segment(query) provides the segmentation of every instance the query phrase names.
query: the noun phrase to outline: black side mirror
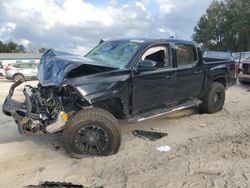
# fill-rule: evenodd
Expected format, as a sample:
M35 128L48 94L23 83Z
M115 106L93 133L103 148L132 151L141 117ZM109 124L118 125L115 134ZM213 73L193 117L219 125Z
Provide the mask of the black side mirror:
M140 61L137 68L137 71L152 71L156 70L156 62L151 60L142 60L144 61Z

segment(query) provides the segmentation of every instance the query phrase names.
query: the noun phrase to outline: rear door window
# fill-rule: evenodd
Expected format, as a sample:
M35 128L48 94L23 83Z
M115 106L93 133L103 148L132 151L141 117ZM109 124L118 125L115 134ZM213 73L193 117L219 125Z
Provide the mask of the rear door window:
M16 65L11 65L16 68L20 68L20 64L14 64Z
M32 69L34 69L38 68L38 64L33 63L35 64L30 64Z
M198 58L196 49L193 45L181 44L176 44L175 47L176 52L176 56L177 66L180 67L187 67L192 65L197 62Z
M24 69L30 69L31 68L29 64L21 64L20 63L19 68Z

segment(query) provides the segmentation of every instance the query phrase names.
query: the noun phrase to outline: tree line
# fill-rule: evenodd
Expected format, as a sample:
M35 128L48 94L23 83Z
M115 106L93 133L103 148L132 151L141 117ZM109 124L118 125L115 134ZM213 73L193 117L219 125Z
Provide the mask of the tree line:
M228 50L236 52L245 51L250 51L250 0L213 0L206 12L200 19L194 29L193 40L201 44L204 49L224 51L228 51Z
M20 45L11 41L12 42L3 43L5 42L0 41L0 53L26 53L27 51L23 45ZM47 50L46 49L42 47L43 48L39 48L38 51L39 53L43 53Z

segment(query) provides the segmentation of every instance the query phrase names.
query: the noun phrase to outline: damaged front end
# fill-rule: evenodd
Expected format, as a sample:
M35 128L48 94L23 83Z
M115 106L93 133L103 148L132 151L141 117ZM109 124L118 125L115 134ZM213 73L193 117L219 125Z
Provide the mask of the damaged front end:
M72 54L58 52L53 50L48 50L41 59L39 66L39 84L35 87L28 85L24 85L23 93L25 98L24 102L20 102L12 98L15 88L24 82L19 80L12 85L7 96L2 108L4 114L13 117L18 126L19 133L28 135L33 134L54 133L63 129L69 118L82 108L88 106L89 104L82 96L78 90L70 84L65 84L64 81L71 78L84 74L85 75L98 72L105 70L111 70L108 68L103 68L97 65L91 65L86 58L72 55Z
M23 92L25 98L24 102L20 102L13 99L12 98L15 88L22 83L21 79L12 85L9 91L9 94L6 99L3 105L3 110L4 114L8 115L13 117L18 127L19 133L27 135L34 134L53 133L62 130L70 115L72 115L76 110L78 102L80 107L81 99L78 97L73 88L67 87L68 86L58 88L53 86L48 86L44 87L39 84L36 88L29 85L25 85Z

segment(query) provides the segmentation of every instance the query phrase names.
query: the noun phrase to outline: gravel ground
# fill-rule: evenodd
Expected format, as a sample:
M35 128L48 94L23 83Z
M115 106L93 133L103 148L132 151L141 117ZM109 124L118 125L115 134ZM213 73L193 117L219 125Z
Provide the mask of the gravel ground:
M223 188L250 187L250 93L247 87L236 86L227 90L225 106L223 110L215 114L198 114L196 109L191 109L139 123L131 124L120 122L123 134L123 139L121 147L119 151L116 155L105 157L84 158L80 160L69 158L62 146L60 133L51 135L31 136L26 137L19 134L16 126L11 117L4 116L1 110L0 115L1 122L0 143L0 187L21 187L33 184L37 184L41 181L64 181L91 187L99 186L119 188L128 187L141 188L139 187L152 188L158 187L167 188L186 188L193 187L197 188L214 187ZM138 129L147 130L151 130L152 128L158 131L167 132L168 136L154 142L145 140L135 137L131 134L131 130ZM0 102L2 104L12 82L0 80ZM155 147L168 145L173 149L166 153L159 152ZM17 98L21 93L21 88L17 88ZM35 84L34 81L28 84Z

